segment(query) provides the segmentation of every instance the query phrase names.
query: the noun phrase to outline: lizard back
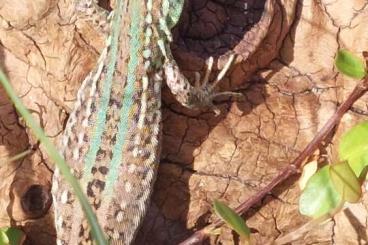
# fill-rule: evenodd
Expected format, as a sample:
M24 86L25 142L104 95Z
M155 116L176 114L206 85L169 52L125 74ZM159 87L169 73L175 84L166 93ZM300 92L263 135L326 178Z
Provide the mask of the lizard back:
M75 107L68 120L60 148L73 173L80 181L90 203L94 209L99 222L106 234L110 244L131 244L146 212L156 175L160 153L161 87L162 80L161 76L162 56L157 45L157 39L153 25L161 15L161 0L126 0L117 2L112 23L111 34L95 68L86 78L78 92ZM92 240L84 214L70 187L55 170L53 185L55 220L59 244L91 244Z

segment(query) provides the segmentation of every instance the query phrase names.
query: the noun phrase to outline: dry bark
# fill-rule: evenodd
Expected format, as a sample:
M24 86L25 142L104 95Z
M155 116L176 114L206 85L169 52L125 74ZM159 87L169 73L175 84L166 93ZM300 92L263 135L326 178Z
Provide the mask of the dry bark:
M160 169L151 209L138 239L138 244L176 244L184 239L195 230L201 228L213 220L211 206L213 199L220 199L235 207L268 183L280 169L293 160L357 83L338 74L333 64L336 51L340 48L346 48L358 54L367 49L368 39L365 24L368 20L366 0L347 1L278 0L268 35L257 51L246 61L238 59L220 86L221 90L238 90L246 96L244 100L236 101L225 98L217 103L223 113L217 118L210 112L192 112L181 107L165 88L163 95L163 146ZM0 64L26 105L30 109L52 139L56 142L62 132L67 116L67 108L72 108L79 84L95 63L105 38L89 21L72 18L72 0L17 1L3 0L0 4ZM195 1L187 1L187 8L182 20L174 32L176 40L173 50L180 66L189 77L193 77L193 71L204 71L205 61L209 56L216 56L219 69L224 64L229 51L234 50L240 54L242 49L241 42L247 29L237 28L247 20L237 16L236 7L247 2L251 6L258 1ZM32 185L41 185L46 192L50 187L53 166L41 148L21 161L0 165L0 226L19 225L28 233L31 242L39 244L53 244L55 237L51 212L36 218L21 207L21 199ZM298 198L300 194L296 177L277 188L244 217L253 232L252 238L256 244L266 244L283 234L292 232L309 220L298 213ZM367 242L367 198L365 194L361 203L353 205L334 217L332 221L309 231L298 239L294 244L358 244ZM4 92L0 88L0 155L5 159L36 145L36 141L24 126ZM356 123L367 119L366 95L355 104L354 108L344 116L332 139L332 145L321 146L319 157L332 161L336 158L336 147L341 134ZM238 244L238 238L227 228L222 228L220 236L210 238L209 244ZM44 207L41 205L38 211L42 213ZM257 80L251 75L257 74Z

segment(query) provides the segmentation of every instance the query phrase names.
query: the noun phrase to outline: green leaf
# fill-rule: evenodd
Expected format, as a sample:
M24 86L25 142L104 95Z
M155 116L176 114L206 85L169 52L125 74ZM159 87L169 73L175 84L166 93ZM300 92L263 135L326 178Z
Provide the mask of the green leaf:
M357 177L346 161L336 164L330 166L330 173L331 179L335 187L335 188L340 194L345 201L353 203L359 201L360 198L362 194L361 191L361 187Z
M334 186L330 178L329 170L330 166L326 166L317 171L309 180L303 192L300 197L299 202L299 210L301 214L314 218L318 218L326 214L333 213L340 205L342 201L341 195L336 191Z
M356 56L352 53L346 50L339 50L337 54L337 56L335 60L335 64L338 70L345 75L346 75L353 78L361 79L366 75L366 71L365 64L360 58Z
M340 140L339 149L339 158L343 161L347 161L357 177L360 177L364 169L364 168L368 166L368 122L364 122L359 124L355 126L342 136Z
M250 230L247 226L244 220L234 211L225 204L215 199L213 205L215 213L226 223L242 237L246 239L247 240L249 240L250 236Z
M9 239L6 233L6 229L5 231L3 227L1 230L0 228L0 245L4 245L9 244Z
M17 245L21 244L22 240L23 240L24 234L22 231L13 227L3 227L5 228L0 228L0 245Z

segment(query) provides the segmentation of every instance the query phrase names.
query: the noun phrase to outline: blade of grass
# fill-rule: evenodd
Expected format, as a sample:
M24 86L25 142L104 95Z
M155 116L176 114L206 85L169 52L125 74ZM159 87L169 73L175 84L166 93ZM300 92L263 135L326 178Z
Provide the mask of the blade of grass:
M3 161L2 160L2 164L5 164L16 161L22 158L24 158L24 157L32 152L32 150L27 150L25 151L24 151L10 158Z
M78 182L75 177L71 174L69 166L66 163L63 157L61 156L56 148L45 134L41 128L32 117L32 116L17 96L6 77L2 70L0 68L0 82L4 88L7 94L10 98L18 111L22 116L35 135L45 147L45 149L50 158L53 160L65 179L72 187L74 192L78 198L81 205L84 211L88 221L91 227L91 233L95 240L96 244L103 245L108 244L105 238L104 234L90 205Z

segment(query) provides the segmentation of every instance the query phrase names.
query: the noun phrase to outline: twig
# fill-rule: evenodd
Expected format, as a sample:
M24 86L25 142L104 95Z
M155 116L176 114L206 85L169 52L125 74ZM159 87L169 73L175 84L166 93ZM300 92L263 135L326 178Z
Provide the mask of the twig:
M303 162L309 156L318 148L321 143L331 132L338 124L343 116L356 101L368 91L368 78L360 81L344 102L339 106L337 110L330 118L320 130L313 139L292 163L280 171L278 175L266 186L254 195L237 207L235 210L240 216L247 211L254 205L258 203L278 185L291 176L297 173ZM210 235L208 230L219 227L223 224L223 220L217 219L210 225L197 231L184 241L178 245L186 245L201 244Z

